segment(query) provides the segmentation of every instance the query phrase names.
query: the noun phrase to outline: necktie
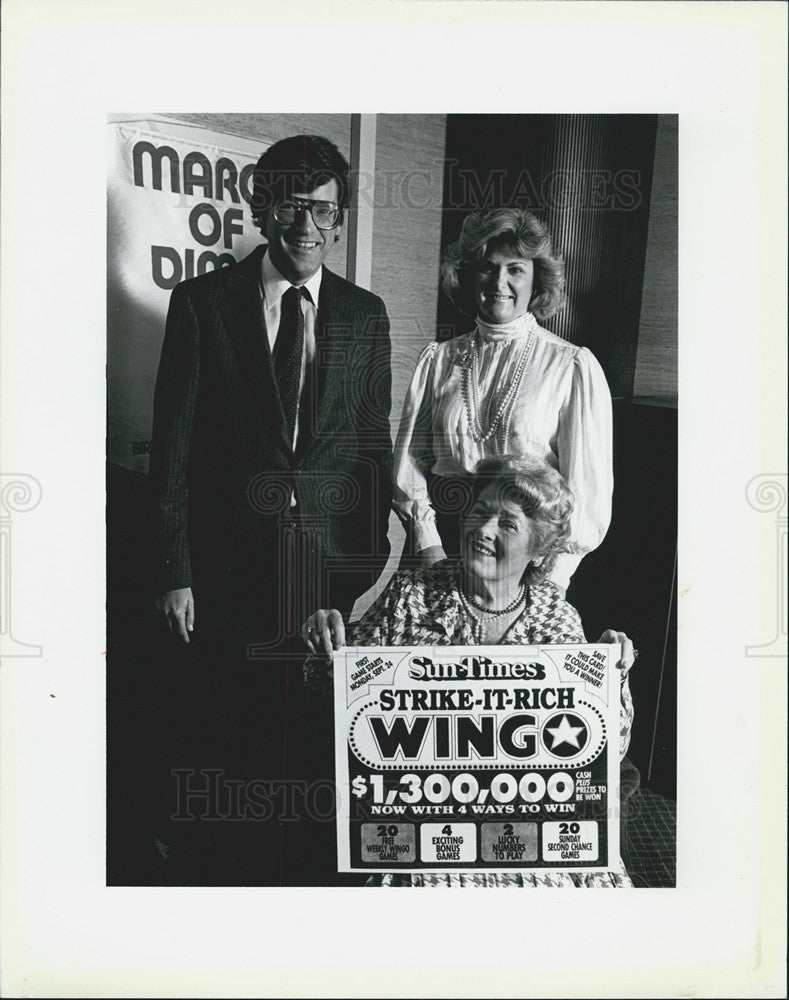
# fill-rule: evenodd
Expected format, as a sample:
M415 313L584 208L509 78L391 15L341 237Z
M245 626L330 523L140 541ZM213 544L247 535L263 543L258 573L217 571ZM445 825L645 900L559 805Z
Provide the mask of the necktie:
M301 303L303 292L302 287L290 287L282 297L280 322L274 350L274 370L286 422L287 441L293 442L298 405L304 333L304 324Z

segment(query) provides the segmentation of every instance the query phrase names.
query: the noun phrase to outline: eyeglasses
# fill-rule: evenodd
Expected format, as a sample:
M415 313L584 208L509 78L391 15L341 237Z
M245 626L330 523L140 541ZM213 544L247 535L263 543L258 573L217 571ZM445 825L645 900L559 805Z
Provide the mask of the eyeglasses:
M274 217L277 222L286 225L290 225L308 209L316 227L321 230L331 230L337 227L341 219L341 210L335 203L327 201L316 201L305 199L297 199L299 200L278 202L274 208Z

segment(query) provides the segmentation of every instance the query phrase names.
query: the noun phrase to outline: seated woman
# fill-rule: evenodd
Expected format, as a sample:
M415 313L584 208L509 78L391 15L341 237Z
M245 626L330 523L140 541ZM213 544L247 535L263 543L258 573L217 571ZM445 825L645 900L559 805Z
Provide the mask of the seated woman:
M578 612L562 598L558 589L548 578L558 555L566 550L574 499L560 474L540 459L512 456L488 460L477 468L473 482L472 505L463 528L460 561L443 560L427 568L399 571L360 621L348 629L347 642L360 646L586 643ZM489 873L388 875L373 878L370 884L426 886L440 885L531 886L630 886L631 882L621 862L616 871L600 874ZM342 617L337 610L319 610L305 624L301 632L312 655L305 664L305 682L312 688L330 690L330 674L327 665L335 651L347 643ZM633 645L624 634L608 630L597 641L620 643L621 704L619 742L620 761L629 745L633 707L626 674L634 661Z

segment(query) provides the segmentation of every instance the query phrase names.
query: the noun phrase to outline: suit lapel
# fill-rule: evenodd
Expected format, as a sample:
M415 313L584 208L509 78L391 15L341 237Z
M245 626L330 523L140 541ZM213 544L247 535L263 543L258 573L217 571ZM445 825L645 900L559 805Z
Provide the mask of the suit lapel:
M342 400L344 383L349 377L348 369L353 321L353 316L346 299L340 292L340 282L336 275L324 267L319 296L316 335L316 415L313 433L316 438L333 410Z
M287 455L293 451L286 438L284 413L280 401L274 373L272 356L264 323L260 289L260 268L265 246L260 246L233 268L228 270L224 294L219 297L218 306L222 321L233 347L242 376L247 383L256 400L273 440Z

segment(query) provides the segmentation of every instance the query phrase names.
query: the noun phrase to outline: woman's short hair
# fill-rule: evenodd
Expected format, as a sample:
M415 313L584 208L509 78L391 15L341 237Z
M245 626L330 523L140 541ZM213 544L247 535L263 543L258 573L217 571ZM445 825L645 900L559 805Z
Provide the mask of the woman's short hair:
M449 246L443 254L441 265L441 287L458 309L469 315L477 315L473 287L473 275L480 264L492 250L505 248L514 251L517 256L534 261L534 286L529 309L538 320L546 319L562 308L565 298L565 280L563 259L553 252L551 237L546 225L528 210L511 208L498 208L471 212L464 220L459 240Z
M315 135L297 135L276 142L261 155L254 169L251 207L253 219L257 225L264 225L267 212L276 202L290 198L294 193L305 194L333 180L337 182L339 207L345 209L350 204L350 166L337 147L326 138Z
M538 562L529 565L524 576L524 582L538 582L546 578L552 570L559 554L570 551L569 541L574 500L572 493L561 474L541 459L531 456L516 456L508 455L484 460L476 466L472 483L472 503L476 501L483 490L492 485L498 488L503 498L518 505L531 523Z

